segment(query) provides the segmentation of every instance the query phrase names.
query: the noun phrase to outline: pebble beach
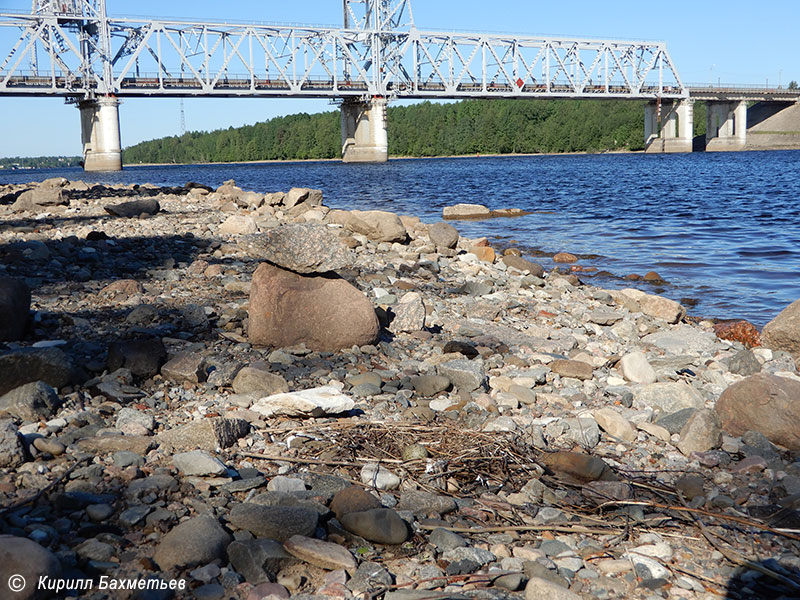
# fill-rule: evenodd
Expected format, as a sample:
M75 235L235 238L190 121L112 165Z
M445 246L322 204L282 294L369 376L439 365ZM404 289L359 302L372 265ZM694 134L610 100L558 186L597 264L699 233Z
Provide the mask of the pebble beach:
M325 206L324 189L242 190L232 180L215 189L196 182L180 187L90 184L58 178L36 183L0 186L0 589L18 574L28 583L14 598L386 599L640 599L797 598L800 589L800 301L791 305L760 331L746 322L719 323L692 317L680 303L651 293L652 287L606 290L586 284L568 253L548 271L518 250L458 234L463 219L516 218L515 206L493 211L474 205L450 206L436 224L384 211L347 211Z

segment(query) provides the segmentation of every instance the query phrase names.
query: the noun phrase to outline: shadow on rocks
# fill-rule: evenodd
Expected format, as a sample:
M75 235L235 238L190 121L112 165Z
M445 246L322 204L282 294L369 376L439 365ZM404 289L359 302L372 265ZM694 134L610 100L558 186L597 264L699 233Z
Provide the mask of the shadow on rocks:
M741 567L735 571L727 586L726 599L735 600L800 600L800 561L795 553L778 559L769 559L756 564L763 568L765 572L747 567Z

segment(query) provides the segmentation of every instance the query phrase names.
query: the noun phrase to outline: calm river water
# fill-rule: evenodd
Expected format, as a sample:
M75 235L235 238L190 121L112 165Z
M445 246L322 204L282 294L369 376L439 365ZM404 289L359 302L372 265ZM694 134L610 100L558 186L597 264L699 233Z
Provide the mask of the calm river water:
M642 283L637 286L680 300L691 299L698 302L689 313L708 317L748 319L761 327L800 294L800 151L703 153L675 155L589 155L393 160L386 164L347 165L337 162L297 162L260 164L129 167L120 173L88 174L76 169L0 172L0 183L24 182L56 176L101 183L146 182L163 185L181 185L190 180L215 186L230 178L245 190L276 191L296 186L323 188L326 204L334 208L383 209L420 216L426 223L441 219L442 207L461 202L485 204L491 208L518 207L535 213L521 218L454 223L464 235L492 237L525 250L548 268L549 259L538 254L568 251L583 257L579 264L611 272L615 276L583 277L587 282L606 287L629 286L624 275L655 270L670 283L656 290Z

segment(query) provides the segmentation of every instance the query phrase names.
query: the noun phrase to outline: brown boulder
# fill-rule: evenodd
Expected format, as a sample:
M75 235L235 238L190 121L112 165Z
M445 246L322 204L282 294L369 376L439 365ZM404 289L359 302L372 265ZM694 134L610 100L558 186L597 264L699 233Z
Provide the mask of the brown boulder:
M794 357L796 363L800 364L800 299L788 306L763 328L761 336L762 346L775 350L780 350L788 352Z
M793 450L800 450L800 428L796 427L800 419L800 382L767 374L760 373L747 378L727 388L717 401L716 410L722 422L723 429L733 435L741 435L749 430L759 431L771 441Z
M372 303L362 292L340 277L331 275L302 275L288 271L267 263L262 263L254 273L251 287L249 311L249 338L252 344L276 347L285 347L304 343L310 349L326 351L370 344L377 340L380 328Z

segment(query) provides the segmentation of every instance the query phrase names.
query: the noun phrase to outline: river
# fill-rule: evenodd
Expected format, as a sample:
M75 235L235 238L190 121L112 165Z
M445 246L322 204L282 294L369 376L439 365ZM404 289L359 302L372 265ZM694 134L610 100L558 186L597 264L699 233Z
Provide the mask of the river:
M491 208L523 208L534 213L518 218L454 223L464 235L490 237L498 246L516 245L548 268L552 266L549 256L564 250L582 257L579 263L614 275L580 274L586 282L605 287L625 287L633 285L622 277L654 270L669 283L656 287L641 282L634 285L690 304L690 314L727 319L743 318L761 327L800 295L800 151L766 152L702 153L667 155L619 154L493 157L392 160L385 164L346 165L336 161L130 167L119 173L84 173L78 169L50 169L0 172L0 183L19 183L57 176L99 183L145 182L174 186L195 181L216 187L231 178L243 189L263 192L285 190L293 186L322 188L327 206L349 209L382 209L420 216L426 223L440 220L443 207L461 202L485 204Z

